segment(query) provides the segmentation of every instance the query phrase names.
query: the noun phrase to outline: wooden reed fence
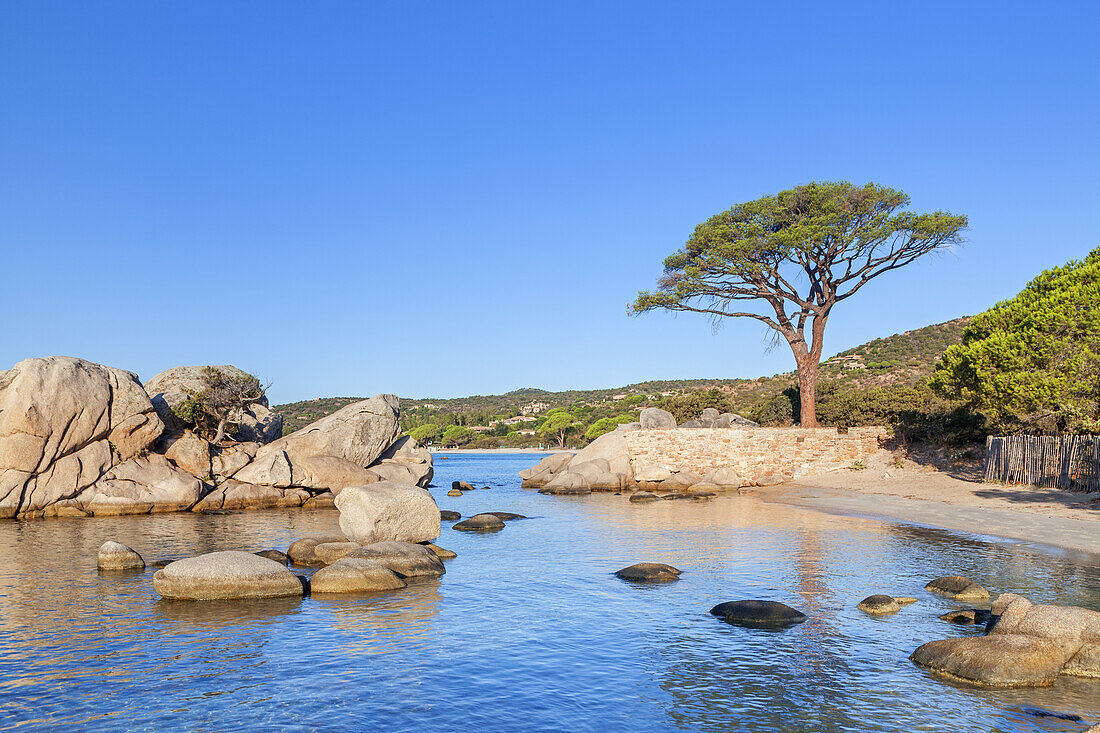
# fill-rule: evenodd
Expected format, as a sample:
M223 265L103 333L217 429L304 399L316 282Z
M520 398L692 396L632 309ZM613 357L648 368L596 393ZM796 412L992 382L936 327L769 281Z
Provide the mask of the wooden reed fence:
M1081 492L1100 492L1100 436L1079 435L1075 436L1011 436L987 438L985 469L985 481L1032 485Z

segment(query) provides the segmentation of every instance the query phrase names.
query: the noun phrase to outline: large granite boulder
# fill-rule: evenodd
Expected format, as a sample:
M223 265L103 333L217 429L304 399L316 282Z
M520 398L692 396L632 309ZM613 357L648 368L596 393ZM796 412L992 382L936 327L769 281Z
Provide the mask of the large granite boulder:
M980 685L996 687L1047 686L1059 675L1100 678L1100 613L1085 608L1035 604L1017 594L1003 594L992 602L990 625L986 636L933 641L919 647L909 658L917 665L949 678Z
M291 434L261 448L257 455L257 460L283 452L292 467L303 458L315 456L336 456L366 469L397 441L399 433L399 401L394 395L382 394L347 406Z
M519 475L522 481L522 488L540 488L544 486L552 479L554 475L561 472L570 462L575 457L573 453L563 452L549 455L544 458L534 467L520 471Z
M9 370L0 372L0 517L41 513L48 505L76 497L116 465L142 453L158 438L164 427L135 374L70 357L49 357L23 360Z
M421 487L427 487L431 482L434 476L433 458L431 452L409 436L405 435L400 437L387 449L381 454L380 459L371 466L384 480L395 480L383 471L377 470L384 466L397 466L404 467L412 477L412 482Z
M156 572L153 578L154 588L163 598L197 600L274 597L302 595L304 591L303 583L282 563L247 552L235 551L221 551L176 561Z
M660 408L653 407L649 407L641 410L639 419L642 429L673 429L677 427L676 419L671 413Z
M99 480L79 494L76 498L86 512L95 516L108 516L157 512L185 511L197 504L210 490L209 486L191 474L178 468L165 457L154 453L149 453L144 456L132 459L113 467Z
M336 498L336 506L340 512L340 529L349 540L365 545L385 541L394 541L416 543L435 539L439 537L441 529L440 511L433 497L426 491L416 486L383 481L372 485L344 488Z
M177 366L159 373L145 383L145 389L163 422L171 432L181 432L188 426L175 415L174 409L187 400L190 392L201 392L204 387L202 373L206 366ZM283 415L271 412L266 396L247 408L237 427L235 435L240 441L267 443L279 437L282 433ZM233 377L249 377L248 373L232 365L209 365L216 369Z

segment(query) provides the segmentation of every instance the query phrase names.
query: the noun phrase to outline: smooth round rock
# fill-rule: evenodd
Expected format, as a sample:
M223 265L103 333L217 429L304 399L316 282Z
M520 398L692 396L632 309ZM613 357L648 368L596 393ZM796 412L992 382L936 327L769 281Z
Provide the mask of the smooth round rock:
M459 512L447 510L441 510L440 512L441 520L451 521L460 520L462 515Z
M288 547L287 554L293 563L300 565L314 565L321 564L315 555L315 548L321 544L347 542L346 538L341 535L330 535L310 536L296 540Z
M418 544L420 544L429 549L441 559L452 559L457 557L457 553L438 546L430 542L423 542Z
M524 515L507 512L485 512L484 514L495 516L504 522L526 519L529 518Z
M126 545L112 541L107 541L99 548L97 556L97 568L104 570L141 570L145 568L145 563L141 555Z
M440 577L446 572L441 559L429 548L418 543L395 542L386 541L364 546L344 556L344 558L361 558L375 561L404 578L411 577Z
M663 563L647 562L641 562L616 571L615 575L621 579L636 582L668 582L678 580L682 571L672 566Z
M989 591L964 576L943 576L930 582L925 586L926 590L961 600L976 601L988 601L990 597Z
M316 546L314 550L314 556L319 563L326 565L334 563L349 553L361 547L358 543L347 541L340 542L323 543Z
M710 613L734 625L758 628L780 628L803 622L808 618L803 613L780 602L761 600L739 600L720 604L711 609Z
M629 501L635 503L648 503L657 501L659 498L655 493L644 491L640 491L630 494Z
M153 583L155 590L164 598L198 600L276 597L302 595L304 591L302 582L284 565L248 552L236 551L220 551L173 562L154 574Z
M493 514L484 513L472 516L453 525L453 529L461 531L486 532L492 532L501 530L505 527L505 523L498 517Z
M447 496L454 497L459 497L463 495L462 491L458 489L452 489L447 492Z
M866 613L874 615L885 615L895 613L901 609L901 604L892 596L881 594L877 594L869 596L858 603L857 608Z
M910 656L910 660L919 666L951 679L992 687L1050 686L1058 676L1065 662L1065 654L1057 645L1048 640L1023 635L1004 634L998 635L976 636L937 640L922 645Z
M465 491L470 491L475 489L474 486L465 481L452 481L452 490Z
M369 559L343 557L334 563L317 571L310 580L311 594L316 595L394 590L406 587L407 583L392 571L378 562Z
M287 554L275 549L266 549L266 550L255 552L256 555L282 563L284 565L289 565L290 560Z

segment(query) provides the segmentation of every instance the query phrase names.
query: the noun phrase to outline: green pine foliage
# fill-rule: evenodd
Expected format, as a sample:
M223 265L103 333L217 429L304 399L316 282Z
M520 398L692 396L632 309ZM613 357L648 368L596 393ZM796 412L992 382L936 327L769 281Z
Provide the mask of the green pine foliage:
M941 395L963 401L986 415L996 430L1045 433L1100 432L1100 247L1083 259L1045 271L1031 281L1019 295L974 318L962 336L961 343L947 349L937 366L930 385Z

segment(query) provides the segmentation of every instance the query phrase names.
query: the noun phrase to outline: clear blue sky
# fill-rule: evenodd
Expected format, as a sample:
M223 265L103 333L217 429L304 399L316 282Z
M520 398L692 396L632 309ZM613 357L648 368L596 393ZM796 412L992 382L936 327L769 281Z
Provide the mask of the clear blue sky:
M908 191L917 210L941 209L970 215L966 248L883 278L837 309L829 325L828 354L877 337L976 312L1016 293L1035 273L1100 246L1100 11L1095 3L325 2L25 2L0 5L0 314L0 369L28 356L76 355L148 376L177 364L233 363L273 381L273 402L333 395L457 396L535 386L552 389L610 387L645 379L760 376L793 367L785 346L765 354L765 327L753 321L731 323L715 334L706 318L689 314L627 317L627 305L700 221L736 203L812 180L874 181Z

